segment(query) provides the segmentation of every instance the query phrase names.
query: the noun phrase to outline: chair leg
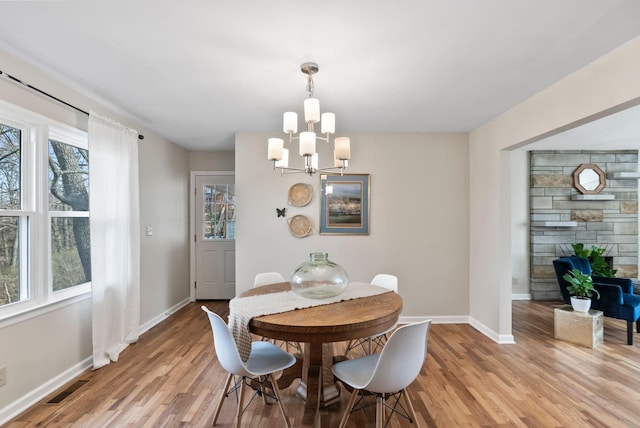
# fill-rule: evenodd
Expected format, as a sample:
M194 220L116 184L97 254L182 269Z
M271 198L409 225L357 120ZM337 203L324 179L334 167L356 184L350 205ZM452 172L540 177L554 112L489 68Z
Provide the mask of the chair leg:
M636 322L636 329L637 333L640 333L640 320L639 318Z
M224 385L222 389L215 408L212 424L215 426L218 417L224 401L226 397L227 392L231 383L233 376L230 372L225 381Z
M245 380L242 376L241 381L239 388L239 392L238 403L234 427L238 428L239 427L241 426L241 420L243 412L244 404L244 394Z
M279 388L277 384L277 380L273 373L269 375L271 383L272 388L277 400L280 410L285 422L287 428L291 428L291 425L283 404L282 401Z
M360 390L354 388L349 399L348 403L341 421L339 427L340 428L344 428L346 425L353 407L358 396L358 394Z
M383 428L384 424L384 395L382 394L378 394L376 398L376 428Z
M346 358L348 353L352 348L354 340L353 342L353 340L349 340L347 343L344 354L343 354Z
M420 425L417 419L417 417L410 397L408 393L408 390L405 388L401 393L402 398L404 398L406 405L413 423L415 423L417 428L420 428Z
M267 396L266 386L264 386L266 378L261 377L260 375L257 379L257 383L263 385L263 386L258 388L262 388L260 395L262 399L264 405L268 405Z
M627 321L627 341L628 345L633 345L633 322L631 321Z

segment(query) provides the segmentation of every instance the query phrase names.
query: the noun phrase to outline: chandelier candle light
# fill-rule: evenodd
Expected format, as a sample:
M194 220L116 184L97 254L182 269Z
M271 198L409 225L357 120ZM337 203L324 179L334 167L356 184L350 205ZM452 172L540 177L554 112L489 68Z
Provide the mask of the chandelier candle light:
M307 125L307 130L296 135L298 126L298 118L296 112L285 112L283 119L283 132L289 135L289 143L299 139L299 153L304 159L304 168L289 168L289 150L284 147L284 140L280 138L268 138L268 159L274 162L274 169L281 169L281 174L298 173L305 173L312 175L319 171L333 172L342 174L347 167L350 156L350 139L346 137L339 137L334 139L333 166L320 168L318 162L318 155L316 151L316 139L330 143L330 135L335 133L335 114L327 112L320 114L319 100L313 97L314 82L313 77L319 70L319 66L311 61L301 64L301 71L307 75L307 90L309 98L304 101L304 120ZM315 123L321 123L321 132L324 136L317 136L315 130Z

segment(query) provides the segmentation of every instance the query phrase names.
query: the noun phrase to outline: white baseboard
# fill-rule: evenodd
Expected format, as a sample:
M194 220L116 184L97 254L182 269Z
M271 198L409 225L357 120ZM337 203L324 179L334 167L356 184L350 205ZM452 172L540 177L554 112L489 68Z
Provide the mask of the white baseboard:
M84 372L92 367L93 359L89 357L70 368L12 403L4 408L0 409L0 426L12 419L30 407L34 405Z
M512 301L529 300L531 300L531 294L527 293L525 294L512 294Z
M143 334L158 324L166 319L171 315L176 312L190 303L190 299L188 297L182 301L167 310L139 327L139 334L141 335Z
M469 324L475 328L483 334L499 344L515 344L515 340L512 334L507 335L503 334L499 334L480 322L473 318L469 317L470 321Z
M469 316L437 316L429 317L401 316L399 320L399 324L406 324L431 319L433 324L468 324L470 325L495 342L499 344L516 344L513 335L501 335Z

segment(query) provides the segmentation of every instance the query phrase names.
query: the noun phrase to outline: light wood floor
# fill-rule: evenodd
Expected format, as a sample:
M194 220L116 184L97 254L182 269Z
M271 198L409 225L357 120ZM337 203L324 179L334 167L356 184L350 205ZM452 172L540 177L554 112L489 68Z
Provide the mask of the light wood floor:
M409 388L421 427L640 427L640 334L636 334L634 346L626 346L626 323L606 318L604 324L604 344L594 350L553 339L553 309L558 303L513 302L513 312L515 345L498 345L467 325L432 325L428 343L428 356L421 375ZM212 337L207 318L199 308L200 304L194 302L142 336L138 343L124 351L119 362L78 377L85 382L59 404L46 404L56 393L10 422L7 427L43 426L64 427L202 427L210 424L216 398L225 376L213 353ZM265 405L259 400L252 404L243 421L245 427L281 427L282 421L277 405ZM300 425L303 404L294 393L297 382L283 392L283 400L294 425ZM323 426L336 427L349 394L343 394L341 402L323 410ZM227 400L218 422L221 427L232 426L234 402ZM362 411L352 415L348 427L367 427L367 419ZM205 302L208 307L225 316L228 312L227 304L223 302ZM388 427L416 426L395 416Z

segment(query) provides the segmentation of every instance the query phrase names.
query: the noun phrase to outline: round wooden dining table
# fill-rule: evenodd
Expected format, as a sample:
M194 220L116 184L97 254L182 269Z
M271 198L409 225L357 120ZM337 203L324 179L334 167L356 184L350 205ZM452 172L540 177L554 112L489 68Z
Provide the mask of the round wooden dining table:
M384 331L396 324L402 309L402 298L396 293L389 291L375 295L252 318L249 324L249 330L254 334L273 339L304 343L304 354L295 365L285 371L278 381L279 387L284 388L290 386L295 378L302 379L296 393L305 400L305 408L301 426L321 427L320 408L335 403L340 397L340 389L336 384L330 368L334 361L333 343L368 337ZM291 290L289 282L257 287L246 291L237 297L245 297Z

